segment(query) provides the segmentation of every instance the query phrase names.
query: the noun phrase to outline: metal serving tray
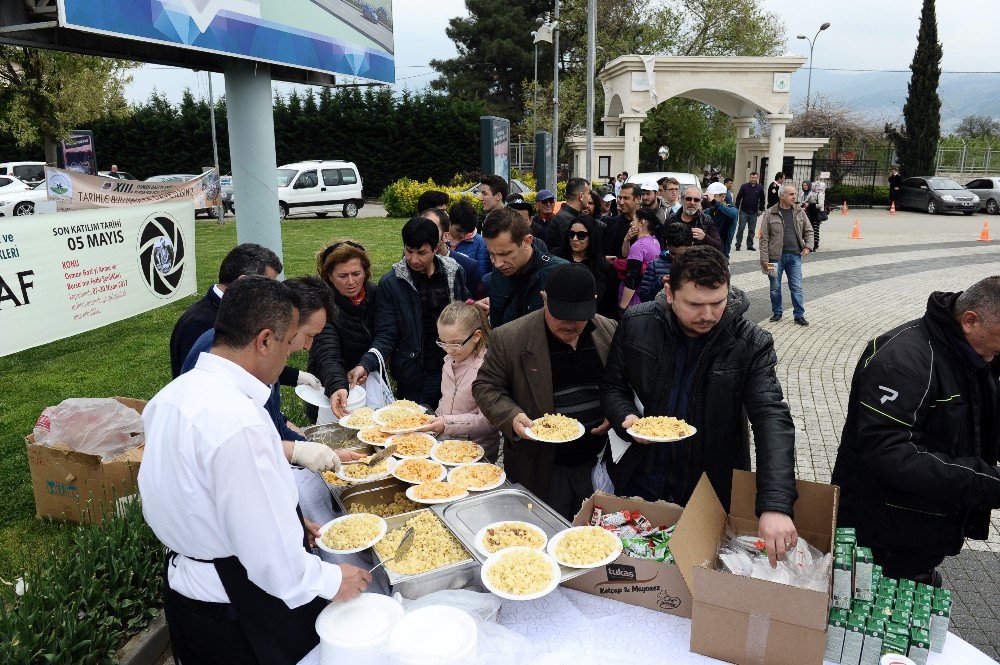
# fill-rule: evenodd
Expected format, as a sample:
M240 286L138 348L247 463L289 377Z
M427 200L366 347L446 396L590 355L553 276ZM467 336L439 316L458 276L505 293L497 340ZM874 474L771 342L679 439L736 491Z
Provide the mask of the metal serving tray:
M410 485L393 477L355 485L334 493L334 499L337 505L345 515L348 511L348 505L352 503L360 503L366 506L391 503L395 494L399 492L404 493ZM423 508L400 514L410 517Z
M384 566L383 568L394 591L400 593L404 598L415 599L436 591L451 589L462 589L479 579L481 564L475 559L471 557L465 560L422 573L411 575L400 574ZM404 526L406 521L426 510L426 509L386 518L389 532ZM376 549L372 548L373 555L377 563L383 563Z
M475 536L482 527L498 521L523 521L541 528L550 539L557 533L571 527L570 523L521 485L514 484L494 490L474 495L452 503L432 505L431 509L457 537L480 565L488 558L480 553L475 543ZM587 573L591 569L579 569L560 566L562 572L561 583Z
M342 427L337 422L328 424L307 426L303 431L308 440L322 443L334 449L352 449L358 446L368 445L357 439L357 430Z

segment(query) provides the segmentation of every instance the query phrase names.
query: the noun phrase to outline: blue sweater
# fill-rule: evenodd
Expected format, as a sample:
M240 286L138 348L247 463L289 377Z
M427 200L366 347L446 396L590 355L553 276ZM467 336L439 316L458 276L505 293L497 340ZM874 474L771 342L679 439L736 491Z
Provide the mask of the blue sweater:
M665 249L660 253L659 257L648 264L644 273L639 291L641 302L649 302L653 300L663 288L662 283L662 278L670 273L672 261L669 251Z
M480 276L484 276L488 274L492 271L492 267L484 238L478 233L458 243L452 250L475 260L479 266L480 270Z
M280 385L276 382L270 386L271 394L265 405L267 411L272 420L281 439L287 441L305 440L305 438L287 426L287 419L281 411ZM200 336L192 347L184 361L180 371L183 374L194 368L201 353L210 352L214 341L214 328L210 328Z

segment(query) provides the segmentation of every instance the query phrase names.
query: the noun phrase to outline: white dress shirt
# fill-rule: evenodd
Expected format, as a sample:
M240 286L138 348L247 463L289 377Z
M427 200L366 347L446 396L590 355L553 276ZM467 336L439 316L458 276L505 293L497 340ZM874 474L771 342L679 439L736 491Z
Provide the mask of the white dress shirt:
M138 481L145 519L160 540L179 555L168 569L168 586L179 593L195 600L228 603L228 598L213 564L194 561L188 557L207 560L236 556L247 571L249 580L293 609L318 597L333 598L342 581L340 568L308 553L302 546L303 527L296 513L299 492L276 430L264 407L271 390L240 366L217 355L202 352L194 369L169 383L148 404L142 413L146 443Z

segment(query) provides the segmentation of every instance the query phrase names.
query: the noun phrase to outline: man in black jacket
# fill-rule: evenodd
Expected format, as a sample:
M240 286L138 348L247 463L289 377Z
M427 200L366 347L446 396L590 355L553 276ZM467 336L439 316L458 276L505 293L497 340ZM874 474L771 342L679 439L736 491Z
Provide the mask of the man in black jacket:
M380 279L376 298L374 347L386 358L390 358L389 369L397 385L397 396L428 406L436 406L439 399L444 352L437 344L437 319L444 307L452 302L469 298L463 272L453 258L436 255L435 249L440 241L440 231L432 221L422 217L409 219L402 229L404 258L392 266Z
M695 186L689 186L683 190L682 206L677 212L668 216L666 224L677 222L683 223L691 228L695 246L707 245L723 251L723 244L718 229L714 222L702 209L703 198L701 189ZM666 225L661 228L661 233L659 239L662 247L664 243L662 232Z
M1000 275L983 279L962 293L931 293L925 315L873 339L863 351L853 378L846 422L831 482L841 487L839 525L856 527L859 544L871 546L876 563L883 566L885 575L941 584L935 569L947 555L959 554L965 538L986 539L989 533L990 511L1000 507L1000 469L997 465L1000 440Z
M782 186L784 185L786 177L784 173L779 171L775 174L773 182L769 186L767 192L767 202L766 207L769 208L777 204L781 194Z
M736 238L736 250L740 250L744 234L744 229L747 229L746 236L746 246L749 251L755 251L754 244L754 238L758 216L764 211L765 195L763 187L758 181L760 175L755 171L750 173L748 182L741 185L735 200L735 204L739 210L738 223Z
M692 246L673 261L668 282L656 300L627 309L614 337L605 370L602 399L605 415L623 441L631 442L620 457L612 447L608 471L618 494L686 504L703 472L707 474L724 507L729 508L733 469L750 470L750 451L744 411L753 427L757 458L757 511L760 537L764 540L772 564L798 541L792 517L797 494L794 475L794 426L775 372L776 358L770 334L742 317L750 305L747 296L730 285L727 261L718 249ZM651 443L633 438L625 431L640 418L635 398L643 405L644 415L675 416L698 428L694 436L676 443Z
M575 220L579 217L590 199L590 184L585 178L572 178L567 182L566 191L566 200L548 225L546 238L541 238L546 244L549 252L555 253L568 246L567 232Z
M190 305L178 319L171 334L170 346L171 377L176 378L181 374L181 368L191 349L200 336L214 326L223 294L230 283L243 276L262 275L274 280L283 269L281 261L274 252L260 245L252 243L243 243L232 249L223 260L219 270L218 283L212 286L203 298Z

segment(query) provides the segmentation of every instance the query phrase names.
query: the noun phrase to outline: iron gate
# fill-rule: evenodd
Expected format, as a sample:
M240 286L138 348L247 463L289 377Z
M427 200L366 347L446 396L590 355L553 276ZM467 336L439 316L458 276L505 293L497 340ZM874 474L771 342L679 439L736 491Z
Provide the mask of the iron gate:
M814 181L820 179L822 173L830 174L823 178L829 190L837 190L844 193L848 198L856 201L860 205L870 205L875 196L875 188L878 171L878 160L799 159L785 158L783 165L788 184L793 184L798 189L805 180ZM767 173L767 157L761 159L761 171Z

